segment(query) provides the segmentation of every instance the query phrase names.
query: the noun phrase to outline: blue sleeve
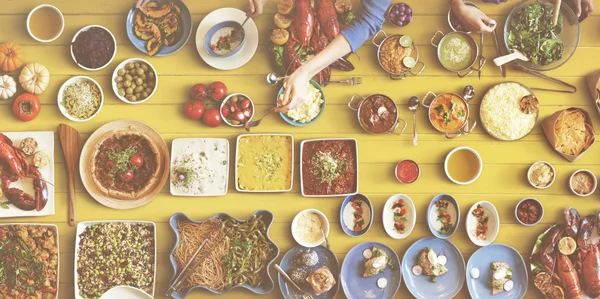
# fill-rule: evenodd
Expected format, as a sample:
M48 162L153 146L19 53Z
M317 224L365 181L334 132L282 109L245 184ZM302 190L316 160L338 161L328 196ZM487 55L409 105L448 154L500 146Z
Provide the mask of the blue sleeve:
M380 30L385 20L385 14L387 9L391 3L392 0L361 0L361 7L358 12L356 18L345 28L341 32L350 44L352 52L356 52L361 45Z

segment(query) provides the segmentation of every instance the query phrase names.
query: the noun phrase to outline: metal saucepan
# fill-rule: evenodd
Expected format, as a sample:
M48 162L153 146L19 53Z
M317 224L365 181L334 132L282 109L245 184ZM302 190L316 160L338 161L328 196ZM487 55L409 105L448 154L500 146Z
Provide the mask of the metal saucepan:
M391 79L396 80L401 80L405 79L408 73L415 76L421 74L425 67L424 63L419 61L419 51L417 45L413 42L410 48L411 50L416 52L415 62L416 62L414 66L409 68L402 64L402 61L400 66L403 70L399 72L387 69L382 62L382 48L384 44L391 43L396 43L398 47L402 47L399 43L399 39L404 35L398 34L388 35L382 30L373 36L372 41L374 45L378 47L377 55L378 61L382 69L389 73ZM380 34L381 34L385 37L381 42L377 43L376 41ZM418 66L416 65L420 65L420 67L416 73L412 71Z
M436 31L433 36L431 40L431 44L437 48L437 54L438 60L443 67L450 71L454 72L461 78L470 75L474 71L478 71L482 69L486 62L486 60L480 53L479 45L475 41L470 35L464 32L456 31L450 32L446 34L440 31ZM456 35L461 35L468 41L471 46L472 51L476 54L470 62L468 66L463 69L453 69L447 66L442 62L441 56L443 48L439 46L444 44L444 42L453 36L458 36ZM435 41L439 34L442 36L437 43ZM479 62L478 67L474 66L478 60Z
M457 16L453 13L451 9L448 12L448 23L451 29L454 31L469 33L473 33L470 31L465 31L461 22L457 18ZM467 1L463 1L465 5L472 6L479 9L479 8L475 3Z
M474 88L469 85L465 87L463 96L453 93L445 93L437 95L430 91L423 97L422 105L428 109L428 117L432 126L438 131L445 134L446 138L450 139L458 137L462 135L467 135L472 132L476 125L476 121L473 121L473 125L469 129L469 122L470 112L468 103L475 96ZM438 126L432 118L432 115L439 115L440 111L436 110L440 106L435 104L444 100L447 97L451 97L451 100L455 100L461 101L465 108L464 117L464 123L457 126L458 128L446 130ZM433 96L432 100L428 101L429 96ZM460 114L460 110L455 112Z
M388 96L380 94L374 94L364 98L358 94L354 94L348 103L349 108L357 112L357 116L360 126L369 133L374 134L381 134L383 133L401 135L407 127L407 122L404 120L399 118L398 109L395 103ZM404 124L400 132L398 133L394 132L398 129L400 122ZM360 98L359 102L355 104L355 99Z

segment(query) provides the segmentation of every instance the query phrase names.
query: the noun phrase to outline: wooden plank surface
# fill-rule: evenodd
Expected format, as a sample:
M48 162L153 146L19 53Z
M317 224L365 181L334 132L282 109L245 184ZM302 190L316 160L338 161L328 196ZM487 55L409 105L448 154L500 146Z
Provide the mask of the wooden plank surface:
M536 91L541 107L538 125L529 136L517 142L494 141L479 125L470 136L447 140L432 128L423 107L418 112L419 147L412 147L412 124L402 136L366 134L358 125L355 113L345 105L353 94L385 93L395 100L400 110L400 117L412 123L412 116L405 103L413 95L421 97L428 91L460 93L466 84L474 85L477 94L470 106L473 118L478 118L480 101L486 90L498 83L514 80L531 87L549 87L548 82L511 68L505 80L491 61L495 54L491 36L486 36L483 54L491 60L484 68L481 81L474 76L461 79L443 69L436 57L436 49L429 43L435 30L448 31L446 2L405 0L414 10L414 22L400 29L385 23L384 32L409 34L420 48L420 58L427 66L420 76L401 81L391 81L377 63L377 48L369 41L350 59L357 69L350 73L334 72L332 77L341 79L351 76L363 76L364 84L355 87L333 86L326 87L327 107L322 118L314 125L304 128L290 127L277 114L267 119L255 133L292 133L296 140L296 153L303 139L331 137L353 137L359 141L359 190L373 201L375 212L373 228L362 238L350 238L343 233L338 215L342 198L301 198L297 170L292 192L275 195L237 193L231 183L228 195L222 198L183 198L170 196L167 185L151 204L131 211L113 210L100 205L87 193L79 178L76 184L78 221L113 219L149 220L157 223L158 264L156 297L162 297L173 271L167 256L175 243L167 222L172 213L183 212L195 219L203 219L219 212L226 212L238 218L245 218L256 209L268 209L276 215L271 234L283 254L295 245L290 233L290 222L298 211L308 208L320 208L332 223L330 241L340 263L354 245L366 241L378 241L393 247L400 256L416 240L431 235L425 222L425 212L430 200L438 193L450 193L456 197L464 215L477 200L489 200L497 206L502 228L495 242L511 245L527 260L536 236L552 224L561 220L561 210L571 205L585 215L598 210L598 194L588 198L578 198L571 194L567 185L568 176L577 169L584 168L600 173L600 147L594 146L578 162L570 163L555 153L546 140L539 124L555 111L573 106L590 111L595 128L600 128L600 119L590 98L584 76L600 68L597 62L600 55L600 12L596 12L582 24L579 47L570 61L561 67L548 73L576 86L579 91L573 95ZM233 143L241 130L223 126L212 129L184 118L183 109L190 86L199 82L207 84L216 80L226 82L230 92L244 92L254 100L259 116L273 105L278 88L264 84L264 75L274 70L268 37L277 0L268 1L265 14L256 20L260 38L258 52L248 64L235 71L219 71L211 68L198 57L193 35L186 47L175 55L159 58L150 58L132 47L126 36L124 24L132 0L27 0L0 0L0 42L11 40L23 46L26 62L37 61L47 66L51 73L51 84L41 97L42 111L37 120L27 123L16 121L11 114L12 101L0 101L0 131L56 130L59 123L66 122L78 129L84 140L101 125L118 119L133 119L144 122L159 131L170 146L173 139L184 137L224 137ZM0 222L41 222L58 224L60 236L60 299L73 298L73 278L75 230L67 225L67 202L66 169L57 136L55 149L56 183L56 215L36 218L1 219ZM69 77L82 74L91 76L101 84L106 98L100 115L87 123L69 123L56 108L58 89ZM139 106L124 104L115 97L110 84L110 76L119 62L132 57L143 57L154 65L159 75L159 88L151 100ZM76 31L88 24L100 24L112 31L118 41L118 53L109 67L97 72L86 72L73 64L68 46ZM419 215L416 228L406 240L393 240L386 235L381 224L381 210L387 198L396 193L408 194L414 201ZM475 148L483 158L484 168L481 178L470 186L457 186L448 181L443 172L443 159L450 150L462 144ZM56 6L65 14L65 30L61 37L51 44L37 43L27 33L25 22L28 12L34 7L47 1ZM540 225L530 228L520 226L514 216L514 205L524 197L536 197L545 205L545 216ZM526 169L537 160L550 161L557 170L556 184L544 190L533 189L526 181ZM222 7L245 8L246 0L184 0L192 13L194 29L209 12ZM422 175L416 183L409 185L398 184L393 175L394 164L407 157L421 164ZM506 17L516 0L499 5L477 2L484 11L504 25ZM470 242L461 223L457 233L450 239L468 259L477 247ZM234 290L223 298L281 298L278 287L270 295L258 296L243 290ZM192 293L188 298L218 298L209 292ZM540 293L531 285L525 298L540 298ZM404 283L395 298L411 297ZM466 285L457 298L469 298ZM336 298L345 298L341 291Z

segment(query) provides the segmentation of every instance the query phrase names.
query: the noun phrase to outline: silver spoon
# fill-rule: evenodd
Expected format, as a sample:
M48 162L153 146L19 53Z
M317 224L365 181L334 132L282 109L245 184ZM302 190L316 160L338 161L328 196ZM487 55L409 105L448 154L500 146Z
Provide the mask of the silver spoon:
M417 127L416 112L419 106L419 99L414 96L410 98L408 102L408 106L409 110L413 112L413 126L414 130L413 135L413 146L417 146L418 144Z
M327 249L330 249L330 246L326 235L322 227L321 229L322 233L324 238L325 238L325 244Z
M289 76L278 77L276 73L269 73L266 78L267 83L271 85L275 85L280 81L289 77Z

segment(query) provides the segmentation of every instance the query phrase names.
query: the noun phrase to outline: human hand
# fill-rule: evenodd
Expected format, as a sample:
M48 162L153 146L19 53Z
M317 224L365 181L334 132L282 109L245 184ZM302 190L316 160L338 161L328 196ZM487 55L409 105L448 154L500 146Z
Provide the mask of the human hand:
M262 14L264 5L266 4L268 0L248 0L248 4L247 15L248 15L253 18L258 16Z
M136 8L141 8L145 6L150 0L136 0Z
M497 24L495 20L489 17L479 9L473 6L467 5L461 0L457 1L453 1L452 5L452 9L454 13L469 32L470 31L488 33L494 32Z
M311 77L301 69L298 69L284 81L285 90L283 94L283 97L279 104L285 108L285 110L296 109L306 101L308 96L308 87L309 81Z
M580 18L583 12L584 15L584 19L588 16L594 11L594 7L593 0L570 0L570 1L573 5L575 9L575 13L578 18Z

